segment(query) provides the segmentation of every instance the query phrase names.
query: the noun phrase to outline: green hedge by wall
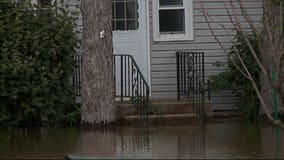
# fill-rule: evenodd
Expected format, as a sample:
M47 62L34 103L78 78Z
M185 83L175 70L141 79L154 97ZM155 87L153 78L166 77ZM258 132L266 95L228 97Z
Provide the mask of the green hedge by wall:
M258 87L260 87L259 77L260 75L260 71L256 62L252 55L248 46L244 38L241 33L237 33L235 38L236 42L236 46L233 46L232 46L230 54L231 54L231 59L229 59L224 63L220 63L218 62L214 65L221 66L226 66L227 70L216 75L210 77L210 81L212 82L211 88L214 90L232 90L232 92L236 94L239 98L236 104L248 119L254 120L258 117L259 107L260 104L258 98L254 89L250 81L235 67L234 63L241 67L241 63L237 55L234 50L234 47L238 50L241 58L253 77ZM258 55L259 51L257 47L257 41L252 33L248 32L249 38Z
M42 9L34 6L17 4L13 3L9 0L0 0L0 126L38 126L60 124L64 123L71 124L78 122L80 119L80 108L75 103L74 89L71 84L71 77L73 73L75 64L74 61L75 49L79 42L74 29L74 19L69 16L70 14L62 9L53 7Z

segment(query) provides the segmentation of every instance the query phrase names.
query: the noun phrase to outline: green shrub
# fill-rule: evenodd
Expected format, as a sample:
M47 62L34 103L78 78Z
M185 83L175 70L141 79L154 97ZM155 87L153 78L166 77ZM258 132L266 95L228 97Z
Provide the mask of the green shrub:
M73 73L75 64L73 57L78 43L78 39L74 30L74 19L70 17L68 12L58 8L58 10L53 7L43 9L28 5L15 4L8 0L0 0L0 126L34 126L51 125L61 123L76 123L80 118L80 109L75 103L74 89L71 84L71 77Z
M214 65L221 66L227 66L228 70L225 71L211 77L209 78L212 83L211 89L216 90L232 90L239 98L237 105L246 116L246 117L250 119L254 119L257 117L259 109L259 102L256 94L250 81L244 76L240 73L238 69L234 66L233 62L235 62L238 66L242 66L237 56L232 47L232 51L230 53L233 57L223 64L218 62ZM240 55L248 69L256 81L259 87L259 77L260 71L256 62L251 54L248 46L245 41L243 36L239 33L235 36L236 41L236 47L240 54ZM249 38L258 54L257 42L253 35L249 33Z

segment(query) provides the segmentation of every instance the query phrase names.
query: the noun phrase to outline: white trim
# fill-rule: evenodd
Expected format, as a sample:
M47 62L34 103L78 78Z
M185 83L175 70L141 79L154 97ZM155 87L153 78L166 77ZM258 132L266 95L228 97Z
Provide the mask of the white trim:
M194 39L193 32L193 3L192 1L194 0L183 0L183 7L172 7L160 8L159 5L159 1L157 0L153 0L153 9L152 7L153 13L153 35L154 41L175 41L188 40L192 40ZM159 10L169 9L173 9L171 8L175 9L184 8L185 12L185 33L183 34L160 34L159 23Z
M149 6L149 0L146 0L146 19L147 27L146 31L147 37L146 45L148 54L148 69L149 77L148 79L149 91L150 89L149 93L150 98L152 94L151 74L151 61L150 56L151 58L150 51L150 21Z
M183 6L180 6L176 7L159 7L159 10L174 10L181 9L185 9L185 7Z

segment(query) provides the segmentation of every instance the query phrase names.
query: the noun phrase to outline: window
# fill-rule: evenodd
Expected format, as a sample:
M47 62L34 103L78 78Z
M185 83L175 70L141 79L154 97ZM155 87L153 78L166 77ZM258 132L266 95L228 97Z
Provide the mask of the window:
M188 40L193 40L193 17L192 0L153 0L153 27L154 41L167 41Z
M30 0L31 4L35 4L43 6L48 6L52 5L52 4L54 0ZM28 1L26 0L16 0L16 2L21 3Z
M48 6L52 5L52 0L37 0L37 4L41 5L42 6Z
M114 31L123 30L137 30L138 28L138 5L137 0L113 0L113 17L112 21L113 29Z

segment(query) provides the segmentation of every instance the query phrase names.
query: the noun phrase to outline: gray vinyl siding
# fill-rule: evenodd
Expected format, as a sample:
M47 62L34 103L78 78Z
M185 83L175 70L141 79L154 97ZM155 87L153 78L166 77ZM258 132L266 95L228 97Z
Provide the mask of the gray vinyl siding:
M211 34L207 23L202 12L199 0L194 0L193 6L194 8L194 40L190 41L179 41L157 42L153 42L153 37L152 6L152 0L149 1L150 19L150 47L151 79L152 98L168 98L175 99L177 95L176 76L176 60L175 53L179 50L183 50L193 52L205 52L205 74L207 78L224 70L226 68L218 68L212 65L217 61L225 61L227 57L226 54ZM222 0L202 0L205 7L214 21L224 25L229 29L233 29L228 16ZM238 109L234 104L237 99L230 91L222 91L218 92L213 92L212 94L213 110L225 110ZM247 13L248 13L255 24L259 24L262 16L263 6L262 0L244 0L244 4ZM229 36L223 28L216 24L212 24L214 32L226 48L232 47L230 41L235 32L231 31ZM248 27L243 17L240 17L241 21L244 22L244 26Z
M79 35L78 35L81 39L82 31L82 16L80 8L81 10L81 1L79 0L64 0L63 2L66 7L67 10L72 12L76 12L76 14L72 16L74 16L75 19L76 17L76 21L75 24L76 22L75 30L78 31L79 31ZM81 51L80 52L81 54Z

